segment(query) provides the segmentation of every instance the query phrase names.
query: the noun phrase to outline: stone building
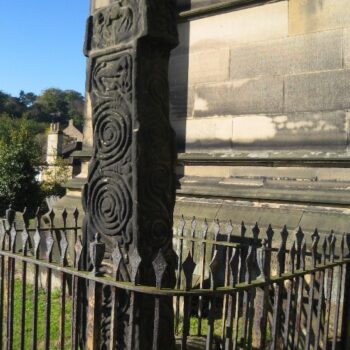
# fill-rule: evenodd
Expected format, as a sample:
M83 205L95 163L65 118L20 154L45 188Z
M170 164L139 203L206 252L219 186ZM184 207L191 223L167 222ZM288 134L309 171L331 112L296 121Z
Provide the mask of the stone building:
M55 169L58 157L60 157L67 160L68 162L70 176L73 177L80 173L81 169L80 161L71 157L72 153L82 148L83 135L74 125L73 121L70 119L69 124L66 128L62 129L60 123L51 123L49 132L47 138L46 155L46 159L44 160L45 168L42 172L41 176L41 180L45 180L49 173L55 172Z
M61 128L60 123L51 123L50 126L50 130L47 139L46 161L46 164L49 166L53 165L58 157L63 155L63 149L64 135Z
M317 224L322 234L334 228L339 233L348 230L350 208L349 135L350 129L350 7L347 0L234 0L178 0L180 45L172 52L169 72L171 95L171 120L177 135L179 180L175 215L195 216L200 219L231 219L238 225L243 219L248 226L258 222L263 226L271 223L279 229L285 223L290 231L301 225L305 231L311 232ZM82 160L82 172L68 184L68 195L59 202L60 207L80 207L81 186L85 183L92 145L91 112L88 93L86 99L86 118L83 150L74 153L75 159ZM111 0L94 0L92 11L109 4Z
M83 134L79 129L75 127L73 119L70 119L67 127L63 129L63 134L65 134L70 140L71 141L78 142L82 142L83 140Z

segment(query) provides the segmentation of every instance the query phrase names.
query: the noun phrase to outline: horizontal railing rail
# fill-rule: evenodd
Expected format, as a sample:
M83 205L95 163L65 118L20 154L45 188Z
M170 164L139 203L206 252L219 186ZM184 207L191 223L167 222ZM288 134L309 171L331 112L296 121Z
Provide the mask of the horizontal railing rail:
M163 285L163 276L168 267L161 249L154 258L154 285L141 285L137 278L137 272L142 261L136 249L128 259L136 259L129 272L130 279L121 279L121 268L128 266L119 247L106 254L106 248L98 233L88 247L83 245L78 211L72 213L74 225L68 225L68 214L65 210L59 217L60 224L55 226L56 214L52 211L45 216L48 223L44 228L40 212L36 216L35 229L29 227L26 213L19 219L12 214L0 222L0 349L37 347L41 330L44 326L43 342L45 350L58 343L61 349L79 349L79 343L93 334L95 338L103 335L110 343L110 349L118 349L118 331L122 322L115 312L105 312L117 308L120 292L127 293L132 300L145 294L154 307L154 335L153 344L157 344L161 331L158 324L160 309L159 298L173 299L174 315L174 331L181 349L190 349L193 338L202 345L203 349L303 349L343 349L348 342L346 304L349 297L350 235L337 235L333 231L321 237L317 230L308 238L300 227L292 236L284 226L277 236L271 225L264 232L257 223L250 230L242 223L237 229L229 220L225 226L216 219L210 227L206 219L201 226L194 217L187 223L182 216L174 234L174 243L177 253L176 279L172 289ZM55 311L54 303L58 304L59 333L55 333L51 321ZM94 331L86 335L82 328L84 307L87 311L87 328ZM128 336L133 337L135 331L133 320L128 319ZM90 252L90 269L82 263L87 255L87 247ZM110 288L110 299L107 303L101 291ZM55 297L56 288L60 296ZM31 326L28 334L28 321Z

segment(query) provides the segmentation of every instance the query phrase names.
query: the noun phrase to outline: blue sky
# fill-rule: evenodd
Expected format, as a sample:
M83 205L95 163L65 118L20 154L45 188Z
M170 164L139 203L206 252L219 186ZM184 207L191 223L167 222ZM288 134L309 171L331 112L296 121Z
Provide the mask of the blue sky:
M50 87L54 87L62 89L73 89L83 93L85 81L85 58L82 53L85 30L85 22L89 12L89 0L0 0L0 90L17 96L21 90L38 94L43 90Z

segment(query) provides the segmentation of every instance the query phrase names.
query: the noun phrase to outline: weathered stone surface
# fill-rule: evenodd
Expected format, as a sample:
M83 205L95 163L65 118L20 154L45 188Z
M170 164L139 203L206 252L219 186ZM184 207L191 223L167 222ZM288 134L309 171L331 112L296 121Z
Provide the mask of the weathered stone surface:
M324 211L321 216L319 213L311 211L305 212L300 222L300 227L310 227L313 225L315 226L316 222L321 233L329 234L333 230L339 233L348 232L349 226L348 221L348 217L330 208Z
M303 113L295 113L278 116L242 116L233 118L233 129L232 140L233 146L237 145L250 145L275 147L282 147L282 148L294 146L306 148L317 146L322 147L337 146L345 148L347 143L346 114L343 110L333 112Z
M174 50L174 54L183 53L189 53L189 47L191 52L203 50L226 47L249 42L254 42L285 37L288 35L288 1L282 1L276 3L233 11L190 21L191 22L180 23L179 28L180 46Z
M85 150L87 148L92 149L93 145L93 136L92 117L91 100L89 95L87 93L86 98L85 108L84 125L84 132L83 130L84 137L84 141L83 145Z
M348 231L348 223L350 214L349 209L323 207L314 205L313 207L306 205L281 204L249 201L217 199L193 198L179 198L176 204L175 215L177 219L183 214L190 213L195 210L197 221L207 218L218 218L223 221L232 220L234 227L234 233L238 233L238 227L243 219L248 229L246 235L251 235L250 228L257 222L262 225L262 229L266 229L268 224L272 224L276 235L285 223L291 235L300 224L306 234L311 235L315 228L316 223L319 223L318 229L322 233L329 233L332 228L339 234ZM199 213L199 208L203 208Z
M247 46L231 48L231 62L230 66L232 79L244 78L265 75L282 75L325 70L342 69L342 52L343 30L337 30L311 34L254 44Z
M348 0L289 0L289 34L299 34L309 32L313 32L337 28L347 27L350 26L350 9Z
M244 178L252 178L256 179L260 178L273 179L288 179L312 181L318 180L327 182L332 181L343 182L350 181L350 176L348 168L332 168L331 172L329 168L325 168L296 166L290 167L286 166L282 167L276 167L258 166L252 159L251 166L243 166L225 165L227 166L190 165L182 166L177 173L189 177L215 177L228 178L228 177L241 179Z
M189 119L185 121L172 121L172 125L176 133L178 145L187 150L192 149L196 149L204 151L204 149L209 150L231 150L232 126L232 118L209 118L207 119Z
M285 79L285 109L287 112L300 111L337 110L350 108L350 70L343 70L339 71L334 71L288 76Z
M171 49L177 45L177 36L175 0L163 2L129 0L125 1L110 1L109 6L100 8L89 17L84 52L88 56L87 87L88 102L91 114L93 133L93 151L88 173L88 181L83 190L83 203L85 214L83 226L83 245L88 246L97 231L101 236L101 241L106 245L105 262L111 266L111 254L117 246L123 254L120 270L122 280L148 285L154 285L154 272L149 268L161 249L168 267L161 286L173 288L175 284L175 265L172 244L172 216L175 203L175 177L174 168L176 161L174 134L169 121L169 97L168 68ZM154 317L155 306L142 294L135 296L131 304L119 298L117 309L118 323L113 340L113 347L146 350L153 348L153 323L148 321ZM158 348L175 348L173 329L174 316L170 299L164 298L159 303L161 330L158 334ZM111 298L103 298L101 328L101 348L109 346L109 327L111 319ZM108 5L108 2L97 1L94 5ZM85 259L85 269L89 270L89 260ZM133 319L133 315L138 315L139 321ZM82 324L83 332L86 325ZM106 273L112 273L110 268Z
M333 111L328 112L302 113L293 113L282 115L253 115L231 116L211 118L196 118L185 121L174 121L173 124L179 142L186 143L186 150L196 149L197 152L207 152L214 149L217 150L258 147L278 148L283 149L292 147L303 148L325 148L329 149L329 147L346 149L348 137L347 124L347 119L345 111Z
M240 114L263 113L280 113L283 109L283 79L280 77L258 77L260 78L236 80L219 84L209 84L197 86L196 89L194 104L194 117L230 116Z
M218 82L228 80L229 76L229 57L230 55L228 47L227 49L211 50L190 54L174 55L171 57L169 71L169 82L172 87L180 84L185 84L192 85L198 83Z
M272 202L281 200L292 203L311 203L323 205L327 203L330 205L349 205L350 201L350 195L348 190L350 182L342 183L334 182L326 183L306 181L284 180L286 181L276 180L271 180L265 181L261 184L250 185L235 183L230 184L229 181L223 181L219 178L197 177L190 178L182 178L180 187L178 190L178 195L192 195L198 197L232 198L237 199L244 199L248 201L263 200Z
M350 68L350 28L348 29L344 29L344 64L345 68Z

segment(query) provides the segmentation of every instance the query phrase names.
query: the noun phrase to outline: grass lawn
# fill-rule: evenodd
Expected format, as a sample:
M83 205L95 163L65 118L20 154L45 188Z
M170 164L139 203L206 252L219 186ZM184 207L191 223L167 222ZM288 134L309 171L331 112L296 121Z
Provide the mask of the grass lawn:
M51 315L50 330L51 334L50 349L59 349L60 325L60 293L57 289L52 292L51 303ZM13 349L20 349L20 339L21 309L22 305L21 298L21 289L22 285L21 281L16 280L15 284L14 299L14 339ZM25 349L31 349L32 334L33 294L32 286L28 284L27 287L26 310L25 319ZM45 301L46 295L44 289L39 289L38 302L38 317L37 321L38 337L38 349L44 349L45 320ZM71 299L66 295L66 311L65 334L65 348L70 349L71 318Z
M60 290L53 290L51 296L50 348L51 350L59 349L60 333ZM20 349L21 315L22 302L21 293L22 282L16 278L15 284L14 297L14 322L13 349ZM32 339L32 326L33 304L33 289L31 284L27 284L26 296L25 331L25 349L31 349ZM39 289L38 298L38 310L37 327L38 331L37 342L37 349L44 349L45 323L45 317L46 295L44 289ZM70 297L66 294L66 301L65 340L65 349L70 349L71 343L71 316L72 306ZM222 319L216 319L214 325L214 338L221 338L222 328ZM190 324L190 336L197 336L198 319L195 317L191 317ZM206 336L208 329L208 323L207 319L202 319L202 336ZM183 324L181 319L179 326L179 334L181 336ZM239 322L239 326L238 335L242 331L241 326L241 322ZM6 314L6 305L4 305L4 311ZM270 337L267 333L268 342ZM4 328L6 323L4 321ZM6 334L5 328L4 335Z

